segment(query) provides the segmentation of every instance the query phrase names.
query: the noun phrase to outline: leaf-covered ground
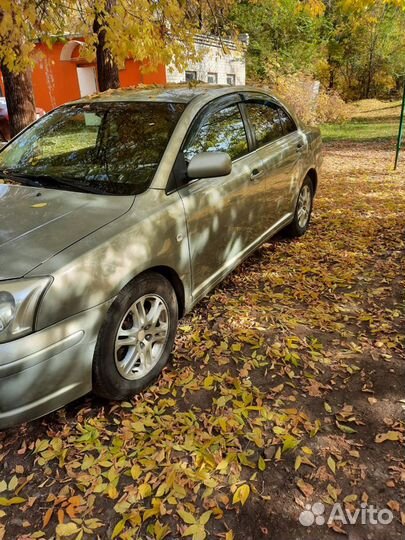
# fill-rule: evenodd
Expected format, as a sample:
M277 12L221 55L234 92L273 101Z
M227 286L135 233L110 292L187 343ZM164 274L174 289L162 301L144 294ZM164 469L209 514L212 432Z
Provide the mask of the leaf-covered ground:
M364 144L343 141L326 145L323 172L310 231L300 240L275 239L258 251L182 321L173 362L154 387L129 403L105 403L89 396L41 420L0 433L0 539L63 538L216 539L330 539L346 534L352 539L399 539L405 536L405 369L404 330L405 314L404 284L405 162L397 173L392 173L393 142ZM305 505L320 501L329 509L336 500L353 511L363 503L393 510L394 519L390 525L301 525L298 518Z

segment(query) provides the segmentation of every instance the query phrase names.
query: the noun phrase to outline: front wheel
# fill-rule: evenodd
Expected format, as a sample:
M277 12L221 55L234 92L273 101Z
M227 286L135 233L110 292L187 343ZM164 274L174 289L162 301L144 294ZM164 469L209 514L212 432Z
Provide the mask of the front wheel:
M146 388L155 380L166 364L172 350L178 322L178 306L175 292L169 281L159 274L150 272L140 276L125 287L119 294L111 306L101 329L96 346L93 363L93 390L97 395L110 399L126 399Z
M299 237L305 234L309 226L313 204L313 186L309 177L306 177L301 187L298 197L293 220L286 229L287 234L292 237Z

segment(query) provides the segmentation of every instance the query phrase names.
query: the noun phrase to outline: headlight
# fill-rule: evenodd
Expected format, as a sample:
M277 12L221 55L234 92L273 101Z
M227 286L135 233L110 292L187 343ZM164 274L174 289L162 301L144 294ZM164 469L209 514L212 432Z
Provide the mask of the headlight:
M0 333L4 331L13 319L15 315L15 302L14 298L10 293L6 292L0 292Z
M41 297L51 281L51 278L35 278L31 279L22 279L11 281L0 281L0 343L10 341L27 334L33 331L36 311Z

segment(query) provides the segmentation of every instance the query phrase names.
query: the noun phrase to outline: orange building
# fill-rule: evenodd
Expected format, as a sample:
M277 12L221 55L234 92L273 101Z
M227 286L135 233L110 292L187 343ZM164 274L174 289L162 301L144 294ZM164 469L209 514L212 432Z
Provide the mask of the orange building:
M45 44L39 43L36 47L39 59L33 70L33 83L36 106L48 111L66 102L78 99L82 96L88 95L98 91L96 65L89 62L80 56L82 42L77 39L65 42L56 42L51 49ZM163 65L158 68L156 72L143 74L141 70L141 62L128 59L125 63L125 68L119 71L121 87L137 85L141 83L148 84L164 84L166 80L166 69Z
M83 42L80 38L71 36L70 40L56 41L51 48L41 42L36 45L37 61L33 70L33 83L36 106L48 111L63 103L75 100L98 91L96 64L87 61L81 53ZM194 79L212 84L245 85L245 55L239 52L232 41L226 40L228 50L224 52L223 45L224 41L212 36L197 36L195 40L197 49L202 55L198 62L189 62L183 70L179 71L174 64L166 66L162 65L154 72L142 73L142 63L131 59L126 60L124 69L119 71L121 87L126 87L141 84L158 84L186 82ZM239 39L244 43L248 43L248 36L244 33ZM4 95L4 88L0 77L1 95Z

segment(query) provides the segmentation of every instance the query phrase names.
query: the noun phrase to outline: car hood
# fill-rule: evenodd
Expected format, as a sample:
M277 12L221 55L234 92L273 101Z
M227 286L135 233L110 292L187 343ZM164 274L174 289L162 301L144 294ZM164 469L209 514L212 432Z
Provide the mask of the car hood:
M18 278L23 276L69 246L126 213L134 202L134 196L111 196L52 189L47 189L8 184L0 184L0 280Z

